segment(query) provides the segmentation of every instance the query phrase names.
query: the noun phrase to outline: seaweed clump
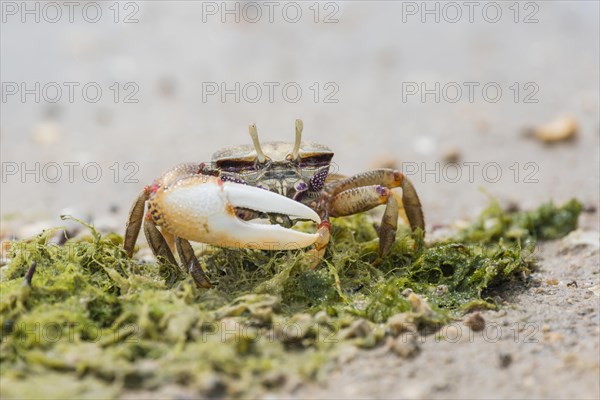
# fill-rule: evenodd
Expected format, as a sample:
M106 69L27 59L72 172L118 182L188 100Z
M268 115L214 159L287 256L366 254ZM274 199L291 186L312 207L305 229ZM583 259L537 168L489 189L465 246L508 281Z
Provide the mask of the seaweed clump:
M422 232L400 231L389 257L377 259L377 231L366 214L332 221L332 240L322 266L315 270L306 269L306 254L300 251L280 252L211 248L203 250L200 259L216 287L209 290L197 289L189 276L175 266L129 260L122 249L122 237L116 234L101 235L89 225L90 236L68 240L64 246L51 245L48 238L56 232L45 232L30 240L12 243L8 265L0 269L0 320L1 328L0 359L3 398L68 397L111 398L129 391L151 391L168 396L246 397L306 379L322 379L341 353L350 348L377 346L388 333L392 317L400 315L419 330L437 328L473 305L495 307L485 296L489 289L527 276L535 262L529 250L535 240L560 238L576 227L581 205L575 199L560 207L548 203L531 212L507 213L494 202L473 224L445 241L424 245ZM24 279L33 263L38 267L33 279Z
M483 211L475 222L460 232L454 240L464 242L493 243L503 238L512 241L552 240L563 237L573 230L577 228L578 217L582 210L582 205L577 199L572 199L559 208L551 202L546 203L532 211L506 212L496 200L492 199L490 205Z

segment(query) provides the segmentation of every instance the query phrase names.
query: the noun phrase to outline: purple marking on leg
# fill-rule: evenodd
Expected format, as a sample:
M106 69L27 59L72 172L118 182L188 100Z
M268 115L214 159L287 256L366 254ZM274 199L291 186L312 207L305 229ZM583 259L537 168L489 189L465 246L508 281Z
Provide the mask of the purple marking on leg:
M302 181L298 181L294 186L296 192L294 195L293 199L297 201L299 201L303 198L305 193L308 189L309 185Z
M316 172L310 180L309 185L311 191L318 191L322 190L325 184L325 181L328 175L329 170L329 166L325 166Z
M302 181L300 181L296 183L294 187L297 192L302 192L308 189L308 185L304 182Z
M388 194L388 189L382 186L377 186L376 191L380 196L384 196Z

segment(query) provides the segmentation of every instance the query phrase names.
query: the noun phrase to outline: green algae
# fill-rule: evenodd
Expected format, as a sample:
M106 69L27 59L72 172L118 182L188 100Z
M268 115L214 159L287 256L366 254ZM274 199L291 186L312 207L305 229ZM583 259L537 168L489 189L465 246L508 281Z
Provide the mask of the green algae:
M572 199L559 208L551 202L546 203L532 211L506 212L495 199L491 199L490 205L483 211L475 222L460 232L456 237L456 241L465 242L491 243L503 238L511 241L548 240L561 238L577 227L578 217L582 210L582 205L577 199Z
M581 206L575 199L560 207L548 203L531 212L505 212L494 201L474 223L449 239L425 245L422 232L413 233L401 227L389 257L378 259L376 229L366 214L333 220L330 243L323 264L316 270L306 269L306 254L300 251L274 252L209 248L202 251L201 260L215 287L209 290L197 289L189 276L176 267L127 259L119 234L100 235L92 226L88 237L69 240L63 247L49 243L54 232L45 232L31 240L12 243L10 263L1 270L0 322L1 326L0 362L3 398L44 397L116 398L128 391L153 391L176 388L189 395L219 397L247 397L307 379L323 379L341 354L353 347L369 348L382 343L392 317L404 314L419 330L435 329L474 307L496 307L485 295L490 289L524 278L536 264L531 248L536 240L560 238L576 227ZM22 280L33 261L38 266L31 286Z

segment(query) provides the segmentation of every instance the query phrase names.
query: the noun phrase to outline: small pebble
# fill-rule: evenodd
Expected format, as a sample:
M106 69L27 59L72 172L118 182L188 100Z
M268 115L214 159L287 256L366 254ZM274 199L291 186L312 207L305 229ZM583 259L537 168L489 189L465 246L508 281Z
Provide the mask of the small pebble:
M528 129L525 133L528 136L532 136L537 139L537 140L546 144L552 144L572 140L575 138L578 130L578 125L576 120L572 117L560 117L544 125Z
M520 211L520 206L517 202L511 201L510 201L506 207L506 211L512 213Z
M328 324L331 322L331 318L328 315L326 311L323 310L318 312L314 315L314 319L317 323L322 324Z
M262 384L267 388L272 389L283 386L286 381L286 376L283 372L279 371L273 371L266 374L262 380Z
M387 324L391 335L395 337L399 335L404 332L411 332L413 333L417 331L417 327L415 323L411 317L406 313L400 313L392 316L388 319Z
M481 313L477 312L473 314L472 314L465 320L464 324L469 327L474 331L482 331L485 327L485 320L481 314Z
M595 295L595 296L600 297L600 285L596 285L588 288L586 289Z
M417 355L420 351L420 347L418 342L415 336L411 335L402 335L396 338L388 338L387 344L388 348L394 352L397 355L403 358L411 358Z
M406 299L410 302L414 312L422 314L425 316L429 316L433 314L433 310L426 300L422 297L412 292Z
M451 148L453 149L446 150L443 155L442 158L443 161L448 164L453 164L457 163L462 159L460 150L459 150L455 148Z
M508 368L512 362L512 358L511 354L507 353L500 353L499 356L499 362L500 368Z
M598 249L600 246L600 233L597 231L586 231L579 229L571 232L568 235L561 239L561 244L564 250L570 249L581 246L584 246Z
M360 319L353 322L349 327L342 330L338 333L338 338L342 340L354 338L367 337L371 332L371 328L368 322L364 319Z
M438 295L443 295L447 293L448 293L449 289L447 285L445 285L441 284L443 285L438 285L435 290L435 294Z

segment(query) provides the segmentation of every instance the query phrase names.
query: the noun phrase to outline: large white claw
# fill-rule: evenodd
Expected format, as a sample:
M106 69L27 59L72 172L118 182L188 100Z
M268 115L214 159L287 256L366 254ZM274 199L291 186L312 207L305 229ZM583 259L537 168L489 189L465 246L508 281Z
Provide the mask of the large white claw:
M245 208L262 212L283 214L295 219L305 219L320 223L320 219L316 212L304 205L287 197L260 188L229 182L219 183L215 180L202 181L191 179L157 193L164 227L176 236L193 241L228 247L233 247L278 250L285 250L303 248L314 243L319 235L300 232L277 225L261 224L243 221L235 216L234 207Z

